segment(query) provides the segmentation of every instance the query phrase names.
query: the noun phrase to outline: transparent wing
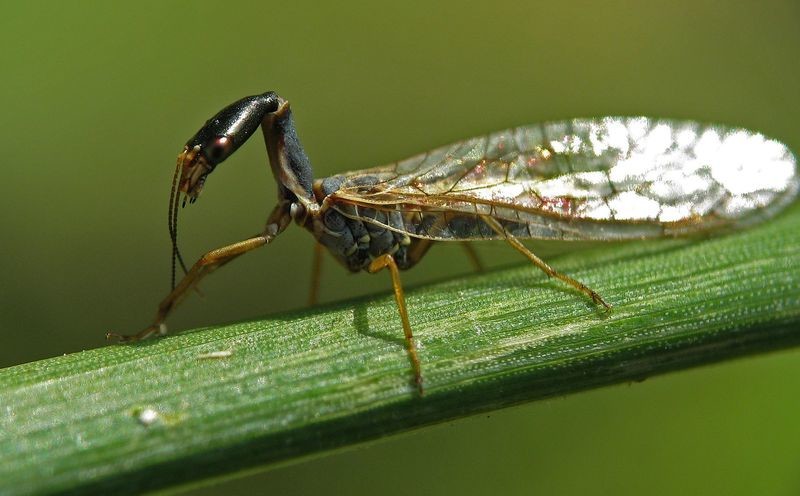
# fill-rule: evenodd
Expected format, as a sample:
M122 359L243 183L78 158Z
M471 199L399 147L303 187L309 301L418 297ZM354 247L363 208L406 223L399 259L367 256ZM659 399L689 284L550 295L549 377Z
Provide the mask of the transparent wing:
M418 237L442 240L482 239L500 237L482 221L482 215L497 219L508 232L523 238L581 240L607 240L673 236L722 227L738 227L769 217L790 202L798 191L798 175L794 156L785 145L753 131L681 121L613 117L596 119L581 119L515 128L449 145L390 165L336 176L340 186L328 195L328 203L343 214Z

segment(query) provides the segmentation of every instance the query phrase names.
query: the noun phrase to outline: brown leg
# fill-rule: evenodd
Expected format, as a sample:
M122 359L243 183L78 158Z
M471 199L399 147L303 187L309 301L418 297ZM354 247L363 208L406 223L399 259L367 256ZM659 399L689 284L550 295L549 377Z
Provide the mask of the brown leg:
M407 313L405 301L398 268L393 258L390 254L384 254L373 260L368 268L369 273L375 273L385 268L389 269L392 279L392 283L398 310L400 315L405 336L408 354L414 372L415 382L418 388L420 395L423 395L423 384L420 364L416 349L412 332Z
M183 298L203 277L222 265L247 252L265 245L273 238L268 235L261 235L213 250L202 256L192 267L178 284L160 304L153 324L135 335L121 335L110 332L106 335L107 339L118 338L120 342L133 342L143 340L155 335L166 334L165 319Z
M319 242L315 243L312 264L311 284L308 301L309 306L313 306L317 304L321 277L321 272L323 253L323 247Z
M460 243L464 249L473 267L476 272L482 272L485 270L483 265L474 247L471 243L472 242L464 241Z
M510 245L529 259L536 266L550 277L554 277L570 285L590 297L594 303L604 306L606 310L611 310L611 305L605 302L599 294L582 283L564 274L559 273L525 247L516 237L505 231L498 221L493 218L486 216L481 216L484 221L494 230L498 233L504 236L507 241Z

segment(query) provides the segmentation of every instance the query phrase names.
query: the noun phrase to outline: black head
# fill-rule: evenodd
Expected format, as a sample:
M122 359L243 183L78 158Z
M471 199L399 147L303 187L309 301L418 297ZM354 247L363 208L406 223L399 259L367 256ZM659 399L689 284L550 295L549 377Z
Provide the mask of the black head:
M180 171L179 191L185 193L191 202L195 201L203 187L207 176L222 162L235 152L257 129L266 115L277 110L279 106L279 98L273 91L262 94L243 98L224 108L204 124L201 128L186 144L183 151L178 158L178 167Z

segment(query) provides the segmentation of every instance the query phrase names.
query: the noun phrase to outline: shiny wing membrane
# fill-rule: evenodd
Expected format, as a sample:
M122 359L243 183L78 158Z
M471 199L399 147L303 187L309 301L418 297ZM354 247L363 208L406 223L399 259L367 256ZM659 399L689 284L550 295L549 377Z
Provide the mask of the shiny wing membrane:
M597 119L581 119L519 127L456 143L386 166L343 174L342 186L327 198L328 204L346 216L377 224L415 237L442 240L492 239L502 237L482 220L487 215L497 220L507 232L521 238L577 240L622 240L681 235L718 228L743 226L771 216L791 201L798 191L798 175L794 156L784 144L748 130L704 125L689 121L610 117Z

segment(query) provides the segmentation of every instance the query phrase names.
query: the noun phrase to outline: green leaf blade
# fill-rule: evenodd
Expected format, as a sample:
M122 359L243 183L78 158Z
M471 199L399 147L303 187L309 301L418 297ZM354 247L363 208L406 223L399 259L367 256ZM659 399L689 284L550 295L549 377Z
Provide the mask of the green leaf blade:
M654 374L756 352L797 345L800 338L800 210L795 206L789 213L761 226L719 238L605 245L551 260L554 266L597 289L615 308L605 314L574 292L528 265L452 280L409 291L408 300L411 322L419 341L426 396L416 396L394 301L388 294L245 322L178 334L132 346L111 346L0 370L0 490L12 494L67 492L136 493L228 474L344 446L430 424L540 398L623 381L641 380ZM157 415L150 423L143 414L150 410Z

